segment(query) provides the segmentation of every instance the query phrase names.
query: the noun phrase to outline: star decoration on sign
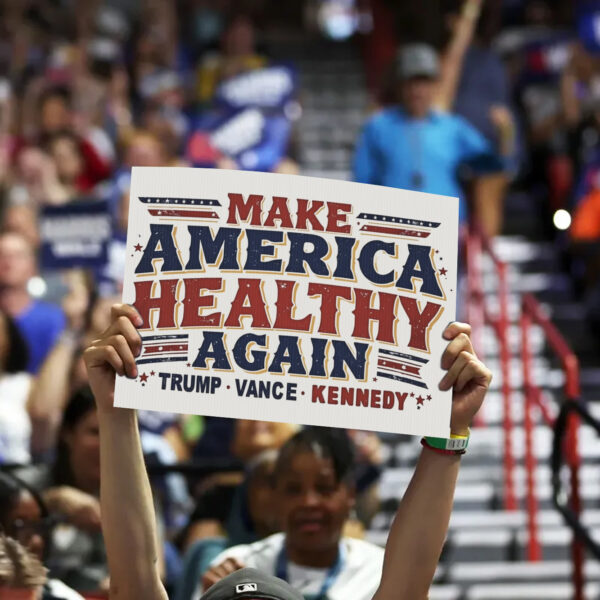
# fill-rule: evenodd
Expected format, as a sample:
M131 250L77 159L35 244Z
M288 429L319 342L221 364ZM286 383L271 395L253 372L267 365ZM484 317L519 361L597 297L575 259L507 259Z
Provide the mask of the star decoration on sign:
M152 370L150 373L150 376L154 376L155 374L154 370L153 372Z
M143 247L139 244L139 243L135 245L134 248L136 252L141 252Z
M425 398L429 401L432 399L431 395L427 395L427 398Z
M411 399L413 396L414 398L414 394L412 391L410 394Z
M447 269L446 268L442 268L441 270L440 268L440 273L441 275L446 276L447 272Z
M424 404L425 399L421 396L419 395L417 398L417 405L419 406Z
M377 378L373 378L373 381L376 382L377 380Z
M142 383L148 382L147 381L149 376L144 373L142 373L139 378Z
M192 366L191 365L189 362L185 365L188 367Z

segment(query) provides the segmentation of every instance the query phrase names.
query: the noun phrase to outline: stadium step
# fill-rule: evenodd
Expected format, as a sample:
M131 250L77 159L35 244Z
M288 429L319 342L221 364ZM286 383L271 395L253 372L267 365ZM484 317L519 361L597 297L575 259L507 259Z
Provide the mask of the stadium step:
M483 584L475 585L469 588L465 596L465 600L566 600L573 597L573 586L569 583L556 583L501 584ZM599 597L600 592L600 585L592 583L585 586L585 598L592 600Z
M561 561L519 562L500 562L456 563L448 567L444 573L444 580L453 583L464 585L471 585L483 581L490 583L509 583L520 582L531 583L535 582L544 583L569 579L572 568L571 562L567 560ZM588 561L585 565L585 573L587 581L600 581L600 567L596 562Z

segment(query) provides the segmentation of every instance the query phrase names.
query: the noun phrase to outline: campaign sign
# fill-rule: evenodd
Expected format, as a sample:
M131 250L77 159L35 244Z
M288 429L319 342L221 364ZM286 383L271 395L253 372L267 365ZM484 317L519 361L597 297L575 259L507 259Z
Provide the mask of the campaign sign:
M47 206L43 208L40 218L41 258L42 268L50 270L58 269L102 267L107 261L107 248L112 232L111 217L106 201L89 200L81 201L77 200L61 206Z
M246 170L265 171L274 168L284 157L287 150L291 129L291 124L285 116L277 114L266 114L257 108L248 108L232 114L207 113L199 122L187 144L187 155L194 166L213 166L220 155L225 155L236 160L240 167Z
M449 436L451 393L437 389L443 373L439 362L445 345L441 332L455 318L458 218L458 199L369 185L289 175L179 168L133 168L123 301L135 305L143 320L137 379L117 379L115 405L122 407L415 434Z
M267 109L283 109L288 101L292 99L296 92L297 84L297 78L295 70L287 66L281 65L275 65L264 68L249 70L224 80L218 87L215 94L215 98L217 105L234 110L243 108L252 107Z

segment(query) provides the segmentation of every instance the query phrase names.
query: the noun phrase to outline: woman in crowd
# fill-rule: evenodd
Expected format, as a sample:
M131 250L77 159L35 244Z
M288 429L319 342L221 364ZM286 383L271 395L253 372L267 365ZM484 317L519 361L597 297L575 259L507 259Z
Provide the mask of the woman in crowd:
M108 575L104 546L100 529L99 492L100 478L98 421L94 400L88 388L83 388L71 397L65 409L58 436L56 456L53 465L42 465L18 474L40 492L51 512L60 516L64 522L55 530L54 537L58 543L54 545L51 568L61 579L78 589L93 591L102 588Z
M29 463L31 455L31 432L30 407L29 400L33 378L26 371L28 356L26 344L12 319L0 311L0 464L7 463Z
M274 469L274 506L283 531L258 542L229 549L216 558L213 566L203 577L203 587L207 589L226 574L244 566L257 568L287 581L307 598L352 598L358 600L370 600L378 589L383 561L383 549L368 542L342 536L343 529L355 504L353 451L348 439L342 431L332 431L320 428L308 428L298 433L282 447Z
M282 530L286 519L281 517L279 509L286 504L273 485L273 473L283 474L287 469L276 468L278 451L281 447L286 448L298 437L319 439L320 430L308 430L291 437L299 428L294 425L259 421L239 420L235 424L233 440L231 444L233 454L244 462L246 474L242 481L233 480L229 486L221 485L209 495L205 494L192 517L192 524L188 536L195 533L197 540L186 553L184 571L177 589L176 600L189 600L193 597L199 581L210 565L227 547L250 544L247 548L253 548L259 540ZM377 496L373 489L379 474L377 467L373 462L378 447L373 448L371 436L366 432L363 440L354 431L351 439L342 429L329 433L324 441L325 451L329 455L333 452L331 445L335 447L337 454L344 457L344 483L351 491L353 498L351 507L342 519L343 529L339 533L352 537L363 537L363 526L356 518L355 506L361 497L364 505L377 504ZM377 547L372 547L379 558L375 567L377 574L376 585L379 579L381 553ZM362 459L361 469L357 469L355 454ZM363 543L351 541L347 542L364 549ZM206 518L211 514L220 516L220 520ZM282 536L274 536L275 548Z
M135 411L113 408L115 375L137 377L135 358L141 350L141 339L136 329L143 322L133 307L120 305L113 308L111 325L86 351L84 356L98 409L98 422L101 436L102 520L111 575L111 599L142 598L146 600L163 600L167 599L157 564L158 551L150 485L145 472ZM400 503L386 546L382 575L374 600L417 600L426 598L447 532L461 455L449 450L440 451L425 443L410 484ZM338 520L351 505L352 497L347 485L342 485L343 463L336 455L321 457L317 451L282 453L283 468L287 463L293 471L280 478L280 492L286 496L287 530L294 530L293 539L287 539L273 566L277 573L293 580L301 570L325 570L330 599L358 597L362 583L348 592L344 581L337 582L346 557L339 547ZM454 436L467 437L469 425L482 404L491 379L491 373L476 357L469 338L470 326L453 322L443 333L448 345L441 359L442 368L448 371L439 383L441 390L453 390L451 431ZM217 575L224 578L207 597L230 599L236 597L236 584L251 582L258 572L250 570L232 574L240 565L230 561ZM298 593L272 577L260 575L260 584L254 583L253 590L278 589L268 597L283 600L298 597ZM332 594L336 584L345 590L342 595ZM306 565L306 560L309 546L315 554Z
M47 448L46 431L56 412L56 408L41 395L35 393L36 379L26 371L28 360L28 350L25 340L13 320L4 312L0 310L0 464L28 464L33 454L43 453Z
M51 522L47 515L47 511L40 497L16 478L6 473L0 473L0 527L7 537L5 544L16 546L8 540L14 540L35 557L42 562L47 554ZM81 596L76 592L57 579L48 579L43 583L41 600L82 600ZM42 583L45 578L44 571L41 571ZM37 599L41 596L33 596ZM22 581L20 585L26 583Z

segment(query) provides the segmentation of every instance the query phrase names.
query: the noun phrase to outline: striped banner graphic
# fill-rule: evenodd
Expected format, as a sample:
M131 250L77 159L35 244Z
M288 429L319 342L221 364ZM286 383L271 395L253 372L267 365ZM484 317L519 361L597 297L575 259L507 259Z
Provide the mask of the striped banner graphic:
M188 360L188 334L173 334L171 335L149 336L142 336L142 351L139 358L135 362L141 364L165 362L174 362L179 361L184 362Z
M367 213L360 213L356 220L368 222L361 225L360 230L368 233L390 235L401 237L416 238L421 239L429 237L431 233L430 229L434 229L440 226L439 222L426 221L422 220Z
M423 366L429 362L428 360L417 356L381 349L378 352L377 368L378 366L377 376L386 378L427 389L427 386L423 379L420 371Z
M218 219L218 213L214 210L210 210L210 207L221 207L219 200L209 199L179 198L169 197L139 197L139 200L148 207L148 211L151 216L188 219Z

